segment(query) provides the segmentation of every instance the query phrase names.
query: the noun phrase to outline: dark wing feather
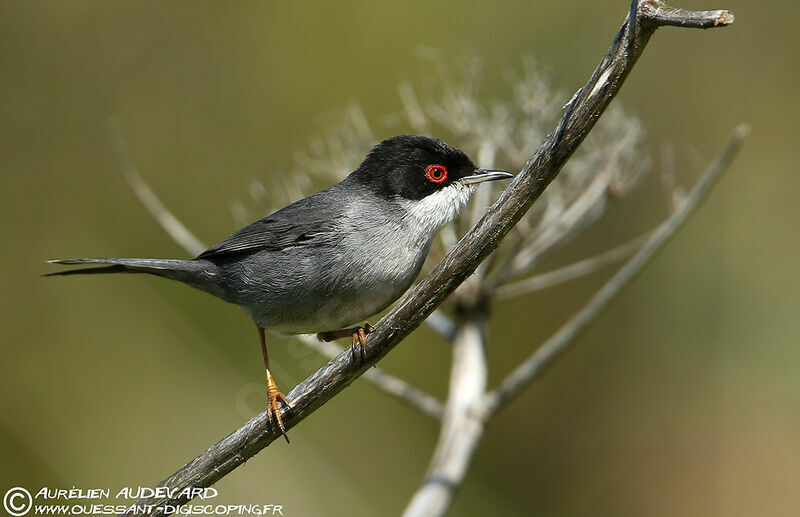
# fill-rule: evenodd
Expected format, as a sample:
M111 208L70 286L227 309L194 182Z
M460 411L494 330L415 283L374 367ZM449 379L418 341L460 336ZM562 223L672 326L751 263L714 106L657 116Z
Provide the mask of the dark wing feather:
M228 237L216 245L200 254L197 258L208 258L221 255L262 250L266 249L276 251L295 246L314 246L334 245L340 238L337 228L337 219L334 214L342 209L335 206L330 191L324 191L298 201L265 218L246 226Z

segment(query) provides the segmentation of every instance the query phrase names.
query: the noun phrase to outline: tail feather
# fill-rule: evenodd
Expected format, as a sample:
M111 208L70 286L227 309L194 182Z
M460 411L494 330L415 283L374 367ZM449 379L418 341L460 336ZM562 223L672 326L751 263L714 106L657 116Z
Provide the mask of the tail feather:
M147 273L177 279L196 270L195 264L191 261L186 260L166 259L126 258L76 258L70 259L49 260L48 263L66 265L91 264L105 264L101 266L97 266L53 272L42 276L59 276L79 274L97 274L126 272L131 273Z
M136 272L135 270L127 268L126 266L120 265L109 265L105 266L99 266L65 270L43 274L42 277L59 276L64 276L80 274L98 274L113 273L132 272ZM62 263L58 261L47 261L50 263Z
M81 265L90 264L94 266L48 273L42 276L62 276L82 274L131 273L146 273L182 282L231 302L236 303L235 297L231 296L220 282L220 272L217 265L208 260L200 259L186 260L166 259L130 258L77 258L71 259L49 260L47 263L65 265Z

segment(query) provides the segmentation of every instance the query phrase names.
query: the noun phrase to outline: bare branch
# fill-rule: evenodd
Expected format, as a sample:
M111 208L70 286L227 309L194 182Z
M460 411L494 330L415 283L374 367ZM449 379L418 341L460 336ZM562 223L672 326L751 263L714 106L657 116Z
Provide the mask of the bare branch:
M380 390L399 399L408 405L435 420L441 420L443 413L442 402L435 397L401 379L394 376L377 367L366 370L363 377ZM298 339L307 347L330 359L337 357L344 349L332 342L319 341L316 337L309 335L298 335Z
M439 516L446 512L467 471L474 452L484 431L484 420L473 409L485 392L487 380L487 366L485 354L485 314L475 313L459 320L458 329L454 342L449 391L439 439L425 478L404 512L404 517Z
M400 85L398 90L401 101L403 105L406 117L411 127L417 132L421 134L429 134L429 128L428 120L424 113L424 110L420 104L412 86L406 82Z
M287 396L293 410L282 413L282 418L287 429L292 428L346 387L423 322L444 299L475 270L480 262L497 247L502 239L542 193L589 132L618 91L659 24L658 20L640 18L641 0L634 0L628 17L599 66L568 107L566 114L527 163L521 172L486 214L451 251L429 276L403 297L391 311L376 325L365 348L365 361L353 360L348 352L341 354L297 386ZM267 425L267 413L262 413L191 461L160 484L180 491L183 487L209 487L280 436L280 432ZM189 500L185 495L172 498L141 499L133 506L181 504ZM134 515L137 511L132 506L125 514Z
M494 293L496 299L505 299L545 289L589 274L621 260L635 251L647 237L641 236L633 240L599 254L563 267L509 284L500 286Z
M126 142L122 136L119 118L112 117L109 123L113 144L116 151L125 180L146 209L168 235L191 256L197 256L207 248L187 227L182 224L160 200L139 174L129 156Z
M648 1L641 4L640 11L641 16L661 26L674 26L686 28L701 28L703 29L729 25L734 22L734 18L733 14L726 10L698 11L692 11L684 9L671 7L667 6L659 1Z
M432 312L425 321L426 324L443 337L449 341L451 341L455 338L456 330L456 326L441 310L437 309Z
M653 256L681 226L704 198L716 180L734 158L749 130L746 126L739 126L719 157L700 177L682 205L675 213L655 230L634 256L611 277L589 302L492 391L485 396L484 405L488 413L494 414L537 378L568 349L575 339L599 314L608 304L634 277L648 262Z

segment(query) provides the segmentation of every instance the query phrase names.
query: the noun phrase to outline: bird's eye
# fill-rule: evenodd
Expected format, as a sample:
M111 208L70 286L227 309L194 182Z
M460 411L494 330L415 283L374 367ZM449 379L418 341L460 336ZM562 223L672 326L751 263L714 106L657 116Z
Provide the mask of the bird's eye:
M438 184L444 182L447 178L447 170L445 166L439 165L428 165L425 170L425 175L427 179L433 183Z

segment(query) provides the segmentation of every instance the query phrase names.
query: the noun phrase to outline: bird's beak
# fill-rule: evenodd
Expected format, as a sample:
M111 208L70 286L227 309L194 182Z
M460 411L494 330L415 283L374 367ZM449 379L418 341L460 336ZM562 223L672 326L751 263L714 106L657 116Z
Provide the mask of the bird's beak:
M458 180L464 185L472 185L488 181L492 181L512 178L515 176L507 171L482 169L478 168L471 175L463 177Z

